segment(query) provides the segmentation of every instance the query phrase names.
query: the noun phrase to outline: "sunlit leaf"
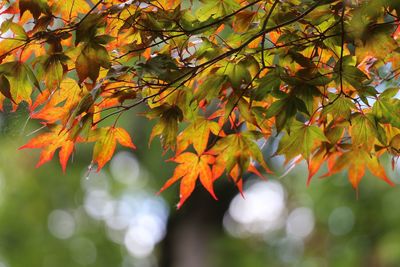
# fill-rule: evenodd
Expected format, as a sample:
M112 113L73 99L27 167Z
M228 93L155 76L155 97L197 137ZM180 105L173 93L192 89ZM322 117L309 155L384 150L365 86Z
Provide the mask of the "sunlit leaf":
M180 164L176 168L173 175L163 186L160 191L161 192L179 180L181 180L180 185L180 200L178 204L179 209L187 199L192 193L196 185L197 180L199 179L201 183L213 197L215 199L217 199L213 189L213 183L214 181L211 169L209 165L214 163L215 159L212 155L203 155L199 156L190 152L186 152L181 154L177 157L173 159L173 161Z
M96 140L93 151L93 163L97 163L97 169L98 171L103 168L104 165L110 160L114 153L116 147L117 141L122 145L133 149L135 148L128 134L124 129L112 127L106 128L100 128L94 131L92 135L91 134L91 139Z

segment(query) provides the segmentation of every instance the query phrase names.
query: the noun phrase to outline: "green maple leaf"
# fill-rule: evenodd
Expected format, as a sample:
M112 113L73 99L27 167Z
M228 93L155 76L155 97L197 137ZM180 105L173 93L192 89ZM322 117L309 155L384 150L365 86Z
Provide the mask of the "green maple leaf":
M217 159L222 161L225 168L228 174L235 166L239 166L239 177L245 171L249 168L251 158L258 162L268 173L269 169L264 161L262 153L259 147L254 141L261 137L260 133L256 132L252 132L248 131L250 132L246 132L235 134L231 134L219 140L214 146L211 150L211 154L215 152L219 155Z
M217 124L219 123L209 120L202 117L198 117L195 121L186 128L178 137L178 144L177 153L184 151L191 143L199 156L206 150L209 139L210 132L217 136L221 127Z
M373 104L372 112L378 120L383 123L389 123L395 127L400 128L400 103L399 99L392 98L398 93L399 89L397 88L391 88L384 91L379 97L377 101Z
M318 144L319 144L323 141L329 142L321 129L314 125L309 125L301 123L302 122L295 121L290 128L290 133L285 134L280 142L278 149L276 154L283 154L287 157L287 161L291 159L300 154L305 158L309 158L311 154L311 150Z
M167 148L175 149L178 130L178 122L183 120L183 114L180 108L174 105L173 106L166 104L155 108L145 115L150 119L159 118L158 122L153 128L150 137L149 144L155 136L160 136L162 144L164 149L169 149Z
M4 75L7 79L9 83L9 92L15 104L19 104L20 102L25 101L30 104L31 102L31 95L33 87L32 84L37 88L40 89L39 84L35 76L30 68L25 64L19 61L15 61L9 62L0 65L0 74ZM5 81L3 79L3 84Z
M276 127L279 133L283 128L288 129L291 122L297 113L299 111L309 115L306 105L304 101L295 96L286 96L281 99L274 102L269 106L266 112L265 117L268 119L275 116L276 122Z
M377 129L372 117L371 118L370 114L365 115L360 113L357 113L352 116L351 122L350 133L352 138L352 142L353 146L362 148L368 151L372 149L374 143L377 136Z
M326 105L323 109L322 114L322 116L327 116L325 115L330 114L335 118L343 118L348 120L350 118L352 109L355 109L355 105L349 98L343 97L339 97L338 98L336 94L331 94L330 93L329 98L331 104Z

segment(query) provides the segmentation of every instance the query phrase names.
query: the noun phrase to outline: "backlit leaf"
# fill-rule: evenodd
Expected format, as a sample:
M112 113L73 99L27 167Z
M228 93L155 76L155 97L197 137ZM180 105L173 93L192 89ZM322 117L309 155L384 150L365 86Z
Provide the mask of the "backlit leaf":
M117 141L122 145L133 149L135 148L128 134L124 129L112 127L106 128L99 128L93 132L90 138L96 141L93 150L93 163L97 163L97 171L101 170L106 163L110 160L114 153L116 146Z
M341 155L343 156L338 157L333 167L328 174L331 175L340 171L344 169L344 168L348 168L348 177L350 182L355 189L357 189L359 183L363 177L365 173L365 169L368 168L372 174L391 185L394 185L392 181L387 177L384 169L379 162L377 157L368 154L365 150L361 149L356 149Z
M306 159L310 157L312 149L316 146L320 145L322 141L328 142L328 140L321 129L314 125L308 125L295 121L290 129L290 133L285 134L279 144L278 149L276 153L285 155L287 161L291 159L300 154Z
M173 161L180 164L176 168L173 175L164 185L160 190L160 193L179 180L181 180L180 185L180 200L178 204L178 210L191 194L195 188L197 180L199 179L201 183L207 190L212 196L215 200L216 198L213 188L213 184L214 180L210 166L210 164L214 164L215 158L211 155L203 155L199 156L190 152L186 152L181 154L177 157L173 159Z
M187 149L187 148L191 143L196 151L200 156L206 149L209 140L210 132L217 136L220 130L220 127L217 122L216 122L199 117L181 133L178 137L178 143L177 154Z
M74 141L70 140L68 132L64 131L61 127L54 127L50 132L44 133L30 140L28 143L18 149L31 148L41 148L42 150L39 161L36 166L38 167L52 159L56 150L60 148L59 157L60 161L63 171L65 171L69 157L70 157L74 149Z

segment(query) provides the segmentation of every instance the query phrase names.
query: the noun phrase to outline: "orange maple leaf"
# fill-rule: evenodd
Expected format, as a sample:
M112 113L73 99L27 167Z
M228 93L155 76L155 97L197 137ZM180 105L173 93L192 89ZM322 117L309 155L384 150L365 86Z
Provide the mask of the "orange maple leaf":
M114 153L116 145L117 140L121 145L134 149L136 148L131 139L127 131L122 128L108 127L96 129L94 133L89 137L89 141L97 140L94 146L92 163L97 163L97 171L100 171L103 167L112 157Z
M389 184L389 185L394 186L394 183L388 178L384 169L376 156L371 155L363 149L357 149L345 153L338 157L333 166L329 169L328 173L322 176L323 177L330 176L341 171L347 167L348 169L348 178L354 189L357 189L359 184L365 173L366 167L375 176Z
M213 189L213 183L214 181L212 172L209 164L213 164L215 160L214 156L205 154L201 155L200 156L190 152L185 152L173 159L173 161L180 164L176 168L173 175L163 186L158 193L160 193L169 187L180 179L181 179L180 188L180 200L177 206L178 210L188 198L191 194L195 188L196 182L199 179L201 183L212 196L215 199L217 199Z
M69 135L67 131L63 131L61 126L55 126L50 132L44 133L32 139L26 144L20 147L19 149L32 148L42 148L42 150L39 161L35 167L38 167L52 159L57 149L60 148L59 157L60 163L64 172L65 172L68 160L72 153L74 149L74 144L75 142L69 139Z

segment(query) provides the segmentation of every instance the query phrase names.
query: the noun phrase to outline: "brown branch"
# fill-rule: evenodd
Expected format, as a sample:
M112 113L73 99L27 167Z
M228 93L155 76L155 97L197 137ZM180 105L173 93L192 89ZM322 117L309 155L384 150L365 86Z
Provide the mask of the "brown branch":
M275 8L279 2L279 0L275 0L269 12L266 17L262 26L262 31L265 31L266 27L271 16ZM262 65L264 68L266 67L265 62L264 48L265 44L266 34L265 32L262 36L261 47L261 59Z

